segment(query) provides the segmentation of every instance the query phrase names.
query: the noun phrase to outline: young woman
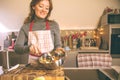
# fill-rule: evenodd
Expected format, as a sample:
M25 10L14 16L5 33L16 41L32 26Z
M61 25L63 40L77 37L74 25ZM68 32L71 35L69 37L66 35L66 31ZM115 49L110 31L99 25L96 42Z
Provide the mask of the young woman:
M49 52L53 50L64 50L61 47L60 32L58 23L54 21L48 19L51 13L52 9L53 9L52 2L51 0L32 0L30 4L30 11L29 16L25 19L24 23L19 32L19 34L16 41L14 48L16 53L21 53L19 54L25 53L29 53L29 62L37 60L41 55L47 52Z

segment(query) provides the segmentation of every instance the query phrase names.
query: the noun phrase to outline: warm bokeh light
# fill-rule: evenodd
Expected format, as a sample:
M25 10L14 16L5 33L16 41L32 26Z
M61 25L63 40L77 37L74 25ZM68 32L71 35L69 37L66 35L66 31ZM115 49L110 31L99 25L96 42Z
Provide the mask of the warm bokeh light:
M5 25L4 26L1 22L0 25L0 29L1 27L0 32L4 33L5 32L9 32L9 29L6 28Z

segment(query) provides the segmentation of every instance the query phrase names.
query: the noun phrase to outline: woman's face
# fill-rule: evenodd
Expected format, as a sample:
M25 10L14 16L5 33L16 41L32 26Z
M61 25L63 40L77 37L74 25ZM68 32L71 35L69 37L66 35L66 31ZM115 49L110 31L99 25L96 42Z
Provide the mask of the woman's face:
M35 11L36 16L40 18L46 18L46 17L48 14L50 5L48 0L43 0L41 1L34 6L33 8Z

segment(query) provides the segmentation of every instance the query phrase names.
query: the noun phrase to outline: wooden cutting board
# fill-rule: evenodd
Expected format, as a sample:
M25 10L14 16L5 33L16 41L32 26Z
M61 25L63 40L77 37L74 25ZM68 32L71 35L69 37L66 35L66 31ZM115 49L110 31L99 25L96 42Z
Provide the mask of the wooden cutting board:
M65 80L64 77L64 72L62 68L60 68L53 70L37 70L33 69L25 68L21 70L20 71L20 67L7 73L0 76L0 80L34 80L34 79L42 76L42 78L43 76L45 80ZM36 80L40 80L42 79L38 79Z

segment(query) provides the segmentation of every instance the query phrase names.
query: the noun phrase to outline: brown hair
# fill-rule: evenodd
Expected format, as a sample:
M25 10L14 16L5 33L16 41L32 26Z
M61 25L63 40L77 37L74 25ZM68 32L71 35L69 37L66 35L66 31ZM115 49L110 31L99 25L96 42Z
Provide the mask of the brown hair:
M28 16L24 21L24 25L26 23L28 23L34 20L35 14L35 13L32 7L34 6L41 1L44 1L42 0L32 0L30 4L30 12ZM48 20L49 17L53 8L52 1L53 0L48 0L50 5L48 14L45 19Z

